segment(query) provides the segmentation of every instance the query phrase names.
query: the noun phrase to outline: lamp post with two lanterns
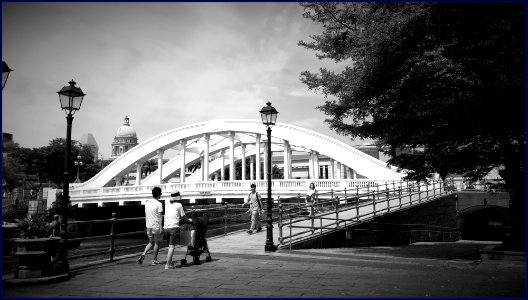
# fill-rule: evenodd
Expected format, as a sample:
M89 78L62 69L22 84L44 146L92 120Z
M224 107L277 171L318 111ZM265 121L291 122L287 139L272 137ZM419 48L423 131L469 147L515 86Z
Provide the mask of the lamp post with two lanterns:
M62 215L62 225L64 229L61 236L61 247L56 267L60 271L69 273L69 266L67 256L68 234L68 228L67 224L68 216L69 192L69 163L71 148L71 132L73 116L80 108L85 95L80 88L75 86L76 82L72 79L69 83L69 86L65 86L58 92L60 100L61 108L66 112L67 127L64 168Z
M74 161L74 165L78 166L77 167L77 176L75 182L76 183L81 183L81 180L79 178L79 170L80 166L84 165L81 155L78 155L76 160Z
M260 112L263 124L267 127L267 138L268 142L267 151L267 178L268 182L267 187L267 214L266 223L267 234L265 247L265 251L277 251L273 241L272 209L271 176L272 178L271 159L271 127L275 125L278 112L272 105L271 107L271 102L268 101L266 106L262 108Z

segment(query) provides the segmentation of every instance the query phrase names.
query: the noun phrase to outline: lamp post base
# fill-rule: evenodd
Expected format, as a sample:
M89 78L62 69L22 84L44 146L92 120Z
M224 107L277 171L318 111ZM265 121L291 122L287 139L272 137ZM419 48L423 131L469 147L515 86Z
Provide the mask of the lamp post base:
M273 252L277 250L277 247L274 245L272 244L268 245L270 244L266 244L265 247L265 252Z

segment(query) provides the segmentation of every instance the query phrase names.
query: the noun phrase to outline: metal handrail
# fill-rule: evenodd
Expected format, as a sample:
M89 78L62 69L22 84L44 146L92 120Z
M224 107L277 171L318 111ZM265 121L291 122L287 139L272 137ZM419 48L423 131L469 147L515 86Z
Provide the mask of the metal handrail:
M405 206L422 203L434 199L438 196L443 196L453 193L453 191L444 189L444 181L432 181L432 184L428 183L417 183L409 182L401 183L396 187L395 182L390 189L387 183L381 191L379 185L373 186L368 186L360 192L357 188L355 195L344 199L340 199L336 196L322 201L316 205L322 204L322 208L326 202L335 204L335 209L315 215L314 205L308 205L310 212L309 216L301 216L291 212L301 208L292 207L285 209L279 204L280 217L279 220L279 240L280 244L285 245L288 241L291 249L291 244L307 237L308 232L312 234L317 230L323 235L323 231L335 230L343 222L350 222L347 226L351 225L358 222L362 219L376 216L377 214L389 212L394 209L398 210ZM340 219L338 214L355 209L355 217L346 219ZM372 211L368 211L364 213L360 213L360 209L368 206L372 206ZM301 225L294 225L307 220L311 220L311 226ZM285 236L283 230L284 225L289 227L289 235ZM330 191L332 197L338 193L346 193L346 190L338 191ZM323 226L321 221L325 219L335 221ZM309 229L299 231L295 233L291 232L293 228ZM408 197L408 203L404 204L401 199ZM320 226L315 226L315 219L319 219ZM284 224L285 216L289 218L288 222ZM335 215L335 218L329 218L328 215ZM386 206L380 207L385 202ZM398 202L393 205L392 202Z

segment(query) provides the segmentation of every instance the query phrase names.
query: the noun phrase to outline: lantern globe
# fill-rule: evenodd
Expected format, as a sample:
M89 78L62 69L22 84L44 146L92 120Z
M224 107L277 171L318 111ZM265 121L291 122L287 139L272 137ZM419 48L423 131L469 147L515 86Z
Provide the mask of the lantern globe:
M60 100L61 108L65 111L67 115L72 115L79 110L82 104L83 99L85 95L80 88L75 86L76 82L72 80L69 82L70 86L65 86L58 92Z
M275 125L278 112L272 105L271 107L271 102L268 101L266 106L263 107L260 111L262 122L265 125L269 127Z

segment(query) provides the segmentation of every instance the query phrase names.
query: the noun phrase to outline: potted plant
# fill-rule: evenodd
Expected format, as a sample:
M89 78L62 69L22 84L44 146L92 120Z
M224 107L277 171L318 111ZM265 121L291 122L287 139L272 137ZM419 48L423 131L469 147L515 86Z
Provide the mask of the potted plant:
M17 237L12 240L14 254L17 260L17 264L14 279L24 279L46 277L54 275L54 263L59 244L60 237L51 237L51 226L44 216L30 216L23 219L17 219Z

